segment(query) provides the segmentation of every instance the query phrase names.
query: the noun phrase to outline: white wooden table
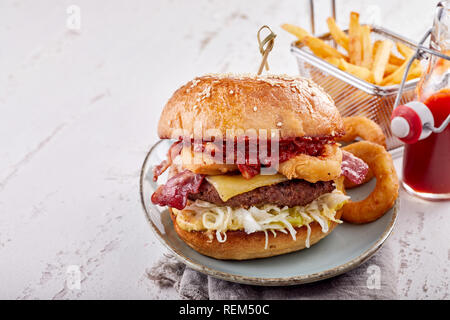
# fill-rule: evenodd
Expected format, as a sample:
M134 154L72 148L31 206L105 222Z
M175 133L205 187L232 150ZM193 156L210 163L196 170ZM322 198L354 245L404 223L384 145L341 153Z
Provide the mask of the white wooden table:
M280 23L291 22L310 27L306 0L271 1L90 1L86 0L64 1L4 1L0 3L0 162L0 298L10 299L177 298L175 290L161 291L145 277L145 271L166 251L150 230L141 208L138 190L139 170L147 150L157 140L156 126L160 111L174 90L195 76L212 72L255 72L260 58L256 43L256 31L263 24L271 25L277 34L276 45L269 58L272 73L298 74L296 64L288 49L293 38L280 29ZM450 224L450 202L432 203L418 201L402 193L399 221L390 240L394 244L399 277L399 298L449 298ZM383 26L417 40L431 23L436 1L387 1L370 1L379 6ZM338 22L346 25L350 9L361 12L363 21L372 17L368 13L377 11L368 1L338 1ZM328 14L328 0L316 1L317 22L323 22ZM72 268L79 268L81 280L80 289L65 284ZM81 12L81 30L69 30L76 26L76 8ZM320 23L318 32L325 31L325 23ZM399 170L401 160L395 160Z

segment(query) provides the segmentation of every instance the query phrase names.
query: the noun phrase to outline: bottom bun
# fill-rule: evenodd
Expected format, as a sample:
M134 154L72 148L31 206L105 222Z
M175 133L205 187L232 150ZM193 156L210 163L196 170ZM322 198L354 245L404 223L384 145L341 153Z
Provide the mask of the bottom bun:
M275 238L272 232L268 232L268 246L265 250L266 237L265 233L260 231L248 234L244 231L226 231L226 241L221 244L216 238L214 233L212 238L207 232L197 231L187 231L180 228L176 221L176 217L170 208L171 216L175 230L181 239L189 245L193 249L204 255L218 259L227 260L242 260L271 257L300 250L306 248L307 227L303 226L299 228L295 228L296 232L296 240L288 233L277 232ZM311 230L310 241L310 245L315 244L328 235L338 224L334 222L330 222L329 230L324 234L320 226L316 221L310 224ZM336 220L341 217L342 209L336 213Z

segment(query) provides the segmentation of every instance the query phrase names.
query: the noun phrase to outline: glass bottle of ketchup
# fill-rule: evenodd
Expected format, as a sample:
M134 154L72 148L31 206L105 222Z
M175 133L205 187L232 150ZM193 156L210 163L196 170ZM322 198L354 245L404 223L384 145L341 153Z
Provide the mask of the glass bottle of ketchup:
M416 101L410 102L405 105L398 106L393 112L391 126L393 133L405 143L403 159L403 187L410 193L422 198L431 200L450 199L450 126L448 122L450 118L450 61L435 55L430 55L428 66L416 89ZM438 4L438 8L431 33L430 48L448 56L450 52L450 6L449 1L443 1Z

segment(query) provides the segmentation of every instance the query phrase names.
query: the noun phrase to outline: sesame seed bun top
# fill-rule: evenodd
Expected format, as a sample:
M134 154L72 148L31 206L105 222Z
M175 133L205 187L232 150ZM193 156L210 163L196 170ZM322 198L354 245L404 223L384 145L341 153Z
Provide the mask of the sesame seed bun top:
M158 126L158 133L161 139L184 137L189 138L212 135L210 129L214 129L213 135L225 137L232 135L226 130L235 130L232 136L239 136L238 130L255 130L266 129L268 133L271 129L278 130L281 139L308 136L314 137L343 135L344 129L341 117L330 96L320 87L311 80L301 77L269 75L260 76L250 75L212 74L196 78L178 89L169 100L163 110Z

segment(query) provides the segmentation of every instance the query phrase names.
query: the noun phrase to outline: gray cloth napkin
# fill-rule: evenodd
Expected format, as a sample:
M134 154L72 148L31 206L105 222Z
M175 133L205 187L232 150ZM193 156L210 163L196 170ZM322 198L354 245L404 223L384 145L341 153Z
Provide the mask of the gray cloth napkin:
M182 299L196 300L245 299L333 299L395 299L397 281L392 250L387 240L385 245L365 263L343 275L313 283L300 285L279 287L256 286L234 283L214 278L190 269L170 255L166 255L153 266L146 271L147 277L162 288L172 286L176 289Z

